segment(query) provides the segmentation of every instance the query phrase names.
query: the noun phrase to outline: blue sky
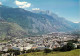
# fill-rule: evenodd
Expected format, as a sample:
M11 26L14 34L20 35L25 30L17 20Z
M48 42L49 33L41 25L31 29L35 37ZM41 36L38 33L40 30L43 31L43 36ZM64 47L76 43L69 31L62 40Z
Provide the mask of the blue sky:
M12 7L17 7L29 10L35 9L36 10L40 10L38 9L45 10L49 10L57 14L58 16L66 18L68 20L69 20L73 22L80 22L79 11L80 13L79 9L80 5L79 1L80 2L79 0L0 0L0 4Z

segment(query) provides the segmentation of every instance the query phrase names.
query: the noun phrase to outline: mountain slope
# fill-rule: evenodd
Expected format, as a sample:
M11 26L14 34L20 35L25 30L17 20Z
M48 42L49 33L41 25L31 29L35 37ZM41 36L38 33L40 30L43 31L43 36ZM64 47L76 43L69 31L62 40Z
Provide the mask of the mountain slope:
M53 15L55 14L50 15L52 14L45 14L47 13L44 14L40 13L42 14L38 13L34 13L20 8L12 8L4 6L1 6L0 9L0 17L6 21L8 22L15 23L19 25L21 27L29 34L40 34L52 32L65 32L75 30L74 26L71 25L75 24L71 22L66 20L63 18Z
M39 14L48 15L52 17L57 20L57 21L61 23L61 21L63 25L64 23L66 26L70 26L69 27L74 29L75 30L80 30L80 23L74 23L65 19L66 18L60 17L56 14L48 10L44 11L46 10L32 10L33 13Z
M0 19L0 37L4 37L2 38L9 37L25 37L23 36L28 34L21 28L23 27L21 27L15 23L11 23L3 21Z

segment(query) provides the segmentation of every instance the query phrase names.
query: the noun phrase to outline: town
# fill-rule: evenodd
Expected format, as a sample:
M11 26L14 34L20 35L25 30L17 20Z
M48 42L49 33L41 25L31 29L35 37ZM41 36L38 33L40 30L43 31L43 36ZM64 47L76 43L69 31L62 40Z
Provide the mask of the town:
M68 41L72 40L76 42L73 43L76 49L79 44L80 46L80 37L79 37L75 35L75 36L70 34L64 33L57 33L53 32L55 33L51 33L40 36L34 36L23 38L12 38L10 41L6 42L1 42L0 45L0 52L3 51L7 52L9 49L18 50L20 51L32 49L36 50L34 49L44 50L46 48L53 50L51 49L55 48L62 47L68 43ZM9 54L5 53L7 54L2 54L2 56L6 56ZM13 56L13 55L12 54L12 56Z

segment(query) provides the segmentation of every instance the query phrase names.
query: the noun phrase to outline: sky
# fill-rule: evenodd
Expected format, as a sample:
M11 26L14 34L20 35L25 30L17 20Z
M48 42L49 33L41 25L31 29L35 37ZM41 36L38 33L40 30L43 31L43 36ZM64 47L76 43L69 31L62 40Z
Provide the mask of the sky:
M80 22L80 15L79 17L80 13L80 0L0 0L0 5L4 5L16 8L19 7L17 8L22 8L28 10L49 10L61 17L67 18L66 19L76 23L79 22Z

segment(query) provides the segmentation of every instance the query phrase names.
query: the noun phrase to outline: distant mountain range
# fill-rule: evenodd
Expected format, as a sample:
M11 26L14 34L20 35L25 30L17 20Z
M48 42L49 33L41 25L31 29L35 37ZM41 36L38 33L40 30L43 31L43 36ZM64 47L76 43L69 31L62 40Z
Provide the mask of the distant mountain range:
M80 30L80 22L79 24L75 23L72 22L67 20L64 18L60 17L57 15L49 11L43 11L39 10L29 11L19 8L13 8L5 6L1 5L3 6L0 6L0 33L1 35L6 35L10 36L8 35L16 37L14 36L32 35L37 35L44 34L52 32L65 32L77 30ZM1 33L2 31L4 34ZM9 32L10 33L7 32L8 30Z

